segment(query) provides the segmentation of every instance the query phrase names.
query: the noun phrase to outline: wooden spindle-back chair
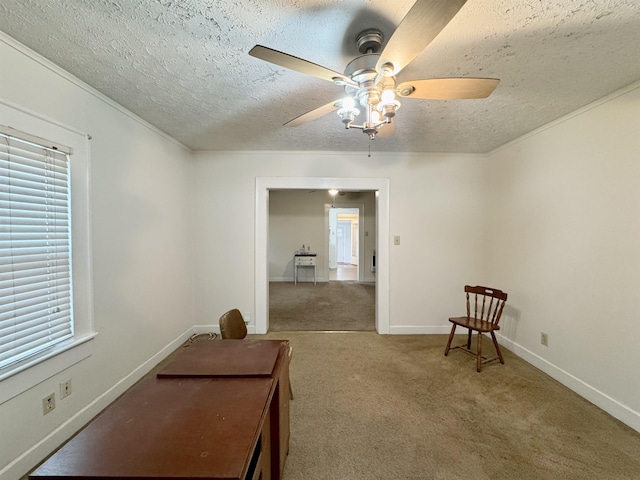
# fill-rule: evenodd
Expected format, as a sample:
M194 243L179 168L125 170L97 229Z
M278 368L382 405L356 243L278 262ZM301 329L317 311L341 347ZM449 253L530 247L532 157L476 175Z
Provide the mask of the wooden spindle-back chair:
M446 357L451 349L460 349L476 356L477 372L481 372L481 365L497 360L504 365L504 360L494 332L500 328L499 323L507 298L507 294L500 290L481 286L465 286L467 315L463 317L449 317L452 327L444 354ZM490 333L497 355L496 357L488 358L482 356L482 338L484 333ZM457 325L468 329L467 344L451 347ZM474 330L477 334L477 345L476 352L471 351L471 335Z

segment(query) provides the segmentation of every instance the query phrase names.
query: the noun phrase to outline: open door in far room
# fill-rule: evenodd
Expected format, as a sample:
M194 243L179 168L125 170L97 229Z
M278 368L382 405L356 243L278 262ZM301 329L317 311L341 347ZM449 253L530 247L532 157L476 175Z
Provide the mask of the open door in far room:
M332 208L328 210L329 218L328 245L329 243L328 268L330 281L360 281L360 276L359 268L360 262L359 227L360 212L360 208Z

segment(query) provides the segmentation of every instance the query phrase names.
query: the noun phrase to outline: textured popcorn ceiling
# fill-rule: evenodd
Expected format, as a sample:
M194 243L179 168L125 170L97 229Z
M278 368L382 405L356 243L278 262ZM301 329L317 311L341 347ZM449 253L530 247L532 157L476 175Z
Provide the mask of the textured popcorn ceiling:
M357 53L354 38L360 30L376 27L389 36L413 4L413 0L18 0L0 1L0 29L68 71L194 150L368 150L369 138L358 130L344 130L335 112L295 129L281 126L294 117L341 97L341 87L255 59L246 53L257 43L298 56L340 72ZM501 78L501 83L490 98L479 100L435 101L404 99L396 118L396 135L371 142L374 151L455 152L487 152L523 134L640 79L640 0L470 0L432 43L397 78L401 80L449 76L481 76Z

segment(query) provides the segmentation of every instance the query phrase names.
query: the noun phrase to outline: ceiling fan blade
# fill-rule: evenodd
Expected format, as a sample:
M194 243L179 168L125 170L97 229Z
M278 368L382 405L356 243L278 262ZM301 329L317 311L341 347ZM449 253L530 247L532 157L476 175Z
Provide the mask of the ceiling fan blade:
M352 84L352 80L344 75L324 67L303 59L275 50L260 45L256 45L249 51L249 55L262 60L305 74L335 83L337 81Z
M489 78L435 78L433 79L427 79L402 82L397 85L398 95L405 98L436 99L444 100L451 99L468 99L487 98L494 90L500 81L499 79Z
M384 48L376 65L376 70L388 76L395 76L419 54L424 50L427 46L453 18L465 3L467 0L417 0L393 34Z
M296 127L308 122L314 120L323 116L337 109L339 100L337 100L317 108L301 115L295 118L284 124L284 126L291 127Z

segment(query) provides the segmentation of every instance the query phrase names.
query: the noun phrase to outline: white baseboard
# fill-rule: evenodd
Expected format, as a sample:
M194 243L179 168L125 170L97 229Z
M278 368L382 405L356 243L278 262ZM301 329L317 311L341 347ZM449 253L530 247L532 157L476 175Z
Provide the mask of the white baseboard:
M193 333L198 334L203 334L212 332L220 335L220 330L219 325L195 325L193 328ZM248 334L255 334L256 328L254 324L246 324Z
M402 335L425 334L449 334L451 330L451 327L446 325L438 326L395 326L391 325L389 333L392 334Z
M281 282L294 283L294 277L273 277L269 278L269 282ZM313 283L313 277L309 278L299 278L297 283ZM328 282L327 278L319 275L316 279L316 283L324 283Z
M219 325L216 325L212 324L210 325L194 325L193 328L193 334L199 335L202 334L213 333L220 334L220 329Z
M635 411L566 371L549 362L543 358L500 334L496 334L499 344L503 345L518 356L553 378L570 389L633 429L640 432L640 412Z

